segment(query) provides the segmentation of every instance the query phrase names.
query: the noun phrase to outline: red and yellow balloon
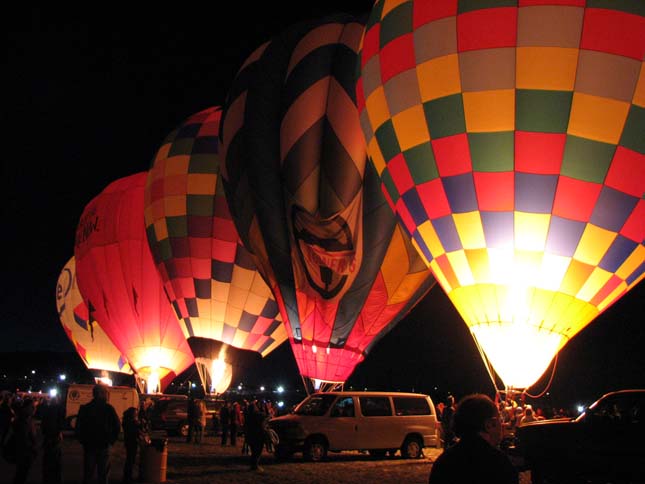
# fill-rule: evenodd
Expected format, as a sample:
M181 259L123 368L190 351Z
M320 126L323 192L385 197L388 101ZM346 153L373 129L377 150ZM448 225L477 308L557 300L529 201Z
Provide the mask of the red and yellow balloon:
M109 373L114 372L128 374L133 373L126 359L105 333L98 322L90 318L88 307L82 297L77 285L75 257L71 257L65 265L59 276L56 287L56 303L60 321L66 334L74 346L77 352L89 370L95 370L97 378L110 378Z
M645 10L641 2L521 0L517 2L429 1L376 1L362 40L357 98L369 154L381 178L384 193L421 254L460 313L494 369L508 387L527 388L544 373L554 356L571 338L645 276L645 68Z

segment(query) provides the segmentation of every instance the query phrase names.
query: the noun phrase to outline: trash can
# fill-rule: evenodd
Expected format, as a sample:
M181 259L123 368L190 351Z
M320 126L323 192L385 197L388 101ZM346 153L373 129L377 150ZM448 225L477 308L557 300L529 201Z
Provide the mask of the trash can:
M145 483L159 483L166 482L167 462L167 455L168 451L167 446L168 442L166 438L153 438L147 446L143 447L141 456L142 476Z

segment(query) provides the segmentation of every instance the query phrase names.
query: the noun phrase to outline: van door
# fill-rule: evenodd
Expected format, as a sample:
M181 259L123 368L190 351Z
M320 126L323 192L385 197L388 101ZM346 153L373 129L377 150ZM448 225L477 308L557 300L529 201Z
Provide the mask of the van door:
M328 424L324 430L329 441L329 448L333 450L349 450L358 449L357 434L358 419L356 415L354 398L350 396L341 396L335 402L329 412Z
M125 387L108 387L108 401L114 408L120 420L122 419L123 414L128 408L133 407L137 409L139 408L138 392L133 388Z
M398 448L402 442L402 438L397 424L394 420L390 398L387 396L360 396L358 398L362 417L358 426L357 433L357 439L358 449L383 449Z
M73 384L68 387L66 399L66 423L74 430L76 423L76 418L79 412L80 406L90 402L93 398L92 391L94 385L82 384Z

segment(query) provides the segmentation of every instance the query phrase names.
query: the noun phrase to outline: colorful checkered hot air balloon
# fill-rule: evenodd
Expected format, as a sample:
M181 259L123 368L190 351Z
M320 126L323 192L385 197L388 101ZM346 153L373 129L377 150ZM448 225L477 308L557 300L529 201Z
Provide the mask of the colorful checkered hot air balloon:
M56 287L56 304L60 321L67 335L79 355L89 370L93 372L95 378L108 379L112 380L111 373L133 374L126 359L109 338L100 326L98 322L90 319L88 308L79 291L76 279L76 265L75 260L73 256L65 265L59 276Z
M86 206L81 216L76 232L75 251L78 287L90 310L90 315L101 323L102 328L127 359L138 377L145 381L148 393L162 391L174 378L193 364L194 358L172 310L150 252L145 234L143 200L147 171L114 181Z
M167 137L158 151L148 175L145 194L145 215L148 242L170 299L195 358L202 382L207 391L222 393L230 384L233 367L249 365L255 353L266 356L288 338L276 302L241 242L230 215L220 176L219 142L218 138L221 109L213 107L192 115Z
M395 220L382 195L374 169L366 166L366 149L355 104L355 62L363 25L351 17L340 15L294 26L252 53L231 86L220 135L226 164L223 174L229 206L240 235L272 289L281 310L298 367L307 388L330 389L343 384L374 343L398 322L433 285L435 281Z
M381 178L388 201L440 283L464 319L490 363L508 387L525 388L537 381L566 342L644 277L645 186L645 3L595 0L466 1L444 0L440 1L376 1L362 41L357 97L369 154Z

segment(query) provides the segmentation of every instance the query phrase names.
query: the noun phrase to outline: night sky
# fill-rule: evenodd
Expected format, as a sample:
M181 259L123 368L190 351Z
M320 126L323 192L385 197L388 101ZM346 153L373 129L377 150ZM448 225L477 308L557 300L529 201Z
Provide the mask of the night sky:
M7 45L4 73L2 194L3 248L1 351L32 350L73 351L57 318L54 291L59 272L73 253L75 227L85 205L113 180L148 169L154 154L165 136L187 117L210 106L222 105L233 77L248 55L259 45L295 22L341 11L357 14L368 12L372 1L354 2L325 2L324 6L289 9L267 2L261 5L232 2L225 8L217 1L212 9L179 10L175 8L145 10L142 6L102 11L78 10L65 6L23 9L5 17ZM494 392L466 326L437 285L400 325L382 339L347 383L354 385L461 395L473 391ZM611 389L645 386L644 287L642 283L579 334L562 350L550 392L565 399L589 399ZM298 373L287 346L265 360L266 365ZM537 393L545 386L545 380L534 387Z

